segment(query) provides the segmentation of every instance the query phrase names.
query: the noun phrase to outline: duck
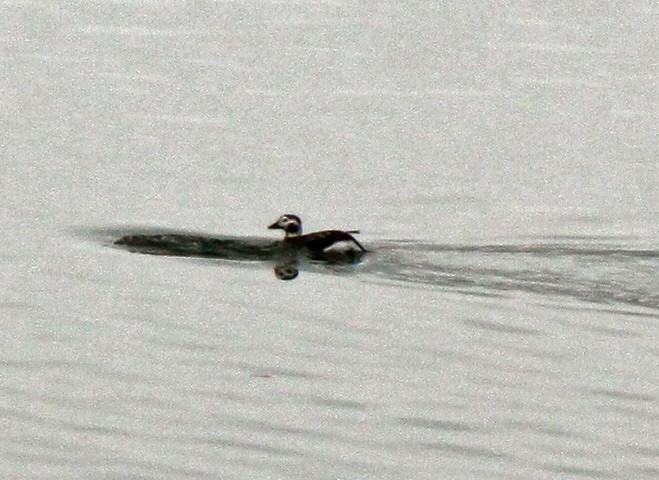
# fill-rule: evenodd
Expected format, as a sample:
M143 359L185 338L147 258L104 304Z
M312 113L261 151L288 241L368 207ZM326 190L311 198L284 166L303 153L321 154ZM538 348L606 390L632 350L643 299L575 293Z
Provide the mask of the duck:
M279 229L284 231L284 243L291 246L305 248L314 253L319 254L330 247L339 242L352 242L363 252L369 252L352 234L357 234L360 230L350 230L346 231L338 230L327 230L304 234L302 228L302 222L299 216L291 214L283 214L276 221L267 227L269 229Z

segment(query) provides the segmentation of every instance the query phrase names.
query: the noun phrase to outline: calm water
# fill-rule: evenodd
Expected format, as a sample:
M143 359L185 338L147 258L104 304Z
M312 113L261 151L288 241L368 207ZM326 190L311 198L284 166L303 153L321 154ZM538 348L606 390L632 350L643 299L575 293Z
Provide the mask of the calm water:
M198 479L332 479L657 478L659 413L659 151L656 41L659 10L651 1L608 7L560 2L554 7L513 8L498 2L476 7L415 2L198 2L69 2L64 6L6 1L0 7L0 59L2 227L0 330L0 475L4 478ZM358 266L303 263L295 281L277 281L268 262L138 255L110 247L116 232L158 229L277 239L265 226L287 212L300 214L308 231L326 228L361 228L360 240L374 251Z

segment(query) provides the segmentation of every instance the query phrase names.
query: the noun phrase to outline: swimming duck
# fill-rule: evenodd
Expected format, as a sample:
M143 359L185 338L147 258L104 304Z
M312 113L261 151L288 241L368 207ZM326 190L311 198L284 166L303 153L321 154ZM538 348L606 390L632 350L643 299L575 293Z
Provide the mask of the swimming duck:
M368 251L356 240L352 234L360 233L358 230L350 230L346 231L336 230L327 230L305 234L302 233L302 221L298 216L291 214L284 214L275 222L267 227L269 229L280 229L284 231L284 243L294 246L306 248L315 253L320 253L336 243L345 241L352 242L364 252Z

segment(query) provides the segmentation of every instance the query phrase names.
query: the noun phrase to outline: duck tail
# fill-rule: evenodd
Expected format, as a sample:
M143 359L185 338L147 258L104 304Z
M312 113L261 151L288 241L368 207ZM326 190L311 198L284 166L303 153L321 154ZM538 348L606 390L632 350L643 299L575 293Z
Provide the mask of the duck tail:
M351 240L364 252L368 252L368 250L356 239L351 235Z

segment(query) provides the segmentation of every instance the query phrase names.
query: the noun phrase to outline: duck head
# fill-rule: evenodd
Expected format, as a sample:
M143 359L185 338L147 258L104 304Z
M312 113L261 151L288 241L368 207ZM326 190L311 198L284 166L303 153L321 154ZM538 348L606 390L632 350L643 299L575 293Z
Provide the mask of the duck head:
M302 224L301 220L298 216L290 214L284 214L275 222L267 227L269 229L279 229L284 230L286 236L298 236L302 234Z

